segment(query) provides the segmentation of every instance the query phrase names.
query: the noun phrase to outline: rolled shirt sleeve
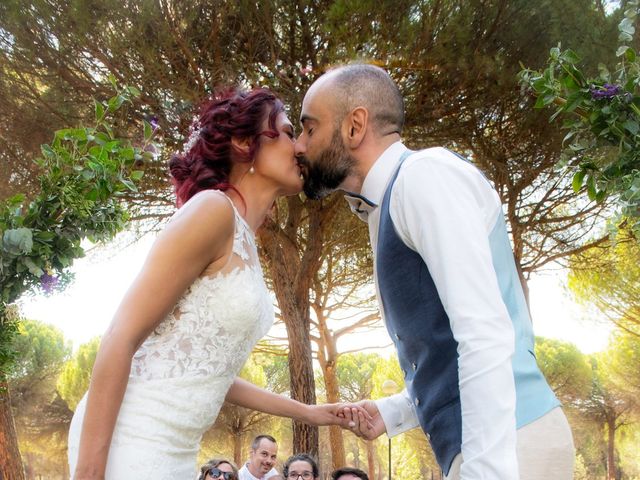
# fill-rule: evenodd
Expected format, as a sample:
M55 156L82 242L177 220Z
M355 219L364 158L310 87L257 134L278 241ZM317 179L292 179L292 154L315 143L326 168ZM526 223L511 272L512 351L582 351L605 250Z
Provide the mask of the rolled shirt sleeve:
M464 460L461 470L461 480L505 479L512 480L519 478L516 454L515 388L511 359L514 349L513 325L501 296L489 244L489 234L502 210L497 194L477 169L445 149L435 148L415 154L406 160L393 187L390 204L390 215L400 238L424 260L435 283L440 299L449 318L453 335L458 344L458 367L462 420L462 453ZM416 426L415 411L399 397L377 403L389 433L399 433L400 428L394 425ZM392 404L398 408L398 413L390 413Z

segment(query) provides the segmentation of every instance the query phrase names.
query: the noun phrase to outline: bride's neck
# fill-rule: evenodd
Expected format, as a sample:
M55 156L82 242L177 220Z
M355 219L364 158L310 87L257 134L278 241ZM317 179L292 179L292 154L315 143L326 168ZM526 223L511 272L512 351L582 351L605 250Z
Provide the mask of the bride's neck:
M277 197L276 192L271 192L264 189L256 188L250 188L246 185L234 185L235 189L229 189L225 192L232 200L243 217L251 229L255 232L263 222L266 216L271 209Z

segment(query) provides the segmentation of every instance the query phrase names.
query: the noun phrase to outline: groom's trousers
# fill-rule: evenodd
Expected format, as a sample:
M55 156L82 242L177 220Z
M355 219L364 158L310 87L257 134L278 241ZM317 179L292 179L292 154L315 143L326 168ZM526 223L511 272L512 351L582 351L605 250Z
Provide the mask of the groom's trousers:
M517 456L519 468L520 480L572 480L575 452L571 430L561 407L557 407L533 422L517 430ZM445 476L445 480L459 480L461 465L463 461L461 454L455 457L448 476Z

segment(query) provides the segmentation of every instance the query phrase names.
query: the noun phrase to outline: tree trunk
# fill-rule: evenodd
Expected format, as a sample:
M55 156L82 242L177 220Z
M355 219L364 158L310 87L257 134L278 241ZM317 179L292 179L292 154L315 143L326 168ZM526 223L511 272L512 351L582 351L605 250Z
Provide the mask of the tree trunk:
M615 448L615 440L616 422L615 418L608 418L607 421L608 438L607 447L607 480L616 480Z
M5 480L25 480L23 467L18 445L17 435L12 413L9 388L5 378L0 378L0 479Z
M346 464L342 431L342 428L334 425L329 427L330 442L333 470L338 469ZM327 397L327 401L330 403L335 403L335 401Z
M309 321L308 316L298 315L291 315L286 323L289 341L290 354L289 359L289 367L292 398L309 405L316 404L315 387L315 381L313 372L311 350L309 334ZM317 458L319 451L319 437L318 428L293 420L293 452L305 452Z
M289 373L292 398L306 404L316 404L315 382L313 370L309 330L310 326L309 313L309 279L304 277L297 245L287 244L278 238L284 233L273 225L271 232L261 232L261 241L269 267L269 271L281 315L286 327L289 344ZM293 420L293 452L307 452L314 456L318 456L318 429Z
M286 219L266 222L260 233L260 239L272 284L287 331L289 343L289 369L292 398L306 404L316 404L315 385L310 338L310 284L321 264L322 245L325 233L336 211L337 195L322 201L307 201L303 203L298 195L287 198ZM293 420L293 452L305 452L317 457L319 449L319 429ZM308 221L308 229L303 227Z
M336 373L337 351L335 343L328 332L323 331L320 336L323 344L318 346L318 360L322 369L325 384L327 399L327 403L336 403L340 402L339 386ZM329 429L332 464L333 470L340 468L346 465L342 428L338 426L330 426ZM326 325L325 321L319 319L320 325Z
M236 465L240 467L244 461L242 455L242 445L243 435L240 433L236 433L233 438L234 450L234 461Z
M375 478L375 447L373 441L366 441L367 454L368 472L369 478Z

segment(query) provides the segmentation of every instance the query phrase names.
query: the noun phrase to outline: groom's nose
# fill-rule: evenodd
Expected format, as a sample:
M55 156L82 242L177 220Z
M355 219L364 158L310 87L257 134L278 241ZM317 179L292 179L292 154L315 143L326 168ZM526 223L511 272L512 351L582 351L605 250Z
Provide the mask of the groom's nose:
M303 156L306 152L306 136L302 132L299 137L296 140L294 147L294 153L296 157L298 157Z

